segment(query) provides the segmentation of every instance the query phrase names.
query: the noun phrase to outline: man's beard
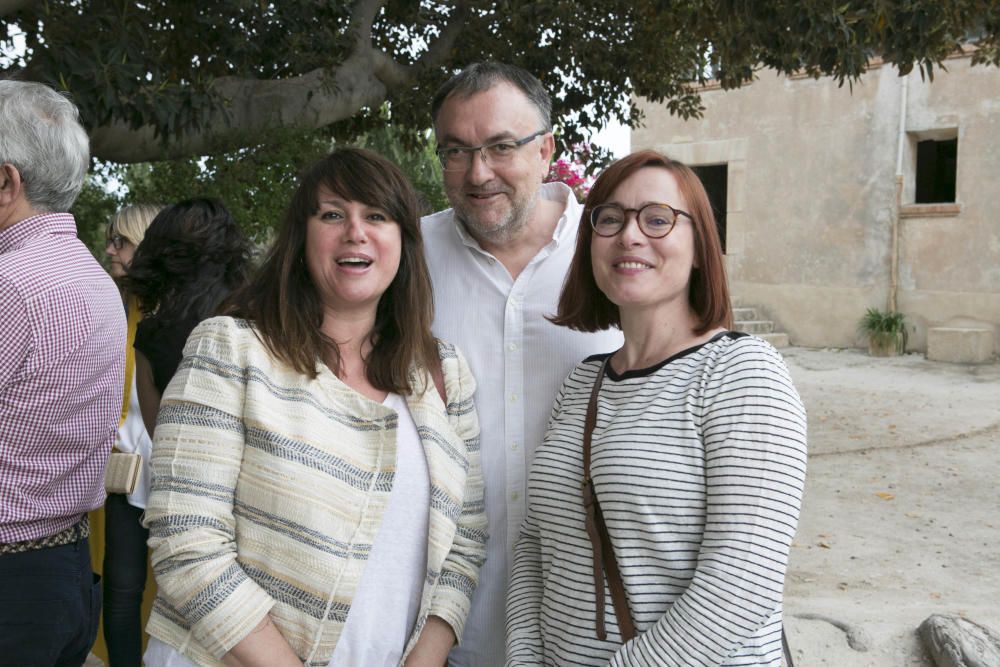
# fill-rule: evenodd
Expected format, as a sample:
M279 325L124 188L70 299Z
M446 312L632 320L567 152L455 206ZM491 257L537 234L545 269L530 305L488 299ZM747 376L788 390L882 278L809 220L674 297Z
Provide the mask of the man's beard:
M456 217L472 237L482 244L493 245L504 245L518 238L529 222L539 198L540 191L536 190L531 196L521 201L512 201L509 211L497 224L489 225L482 224L460 207L454 207Z

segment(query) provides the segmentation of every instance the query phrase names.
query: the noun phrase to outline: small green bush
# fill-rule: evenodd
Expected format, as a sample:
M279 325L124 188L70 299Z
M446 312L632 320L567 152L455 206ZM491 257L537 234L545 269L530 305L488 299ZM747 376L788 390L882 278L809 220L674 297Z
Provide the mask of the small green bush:
M897 312L882 311L876 308L868 308L859 323L859 331L866 335L871 342L876 346L883 349L887 349L895 346L897 353L902 353L905 349L907 338L907 334L904 314Z

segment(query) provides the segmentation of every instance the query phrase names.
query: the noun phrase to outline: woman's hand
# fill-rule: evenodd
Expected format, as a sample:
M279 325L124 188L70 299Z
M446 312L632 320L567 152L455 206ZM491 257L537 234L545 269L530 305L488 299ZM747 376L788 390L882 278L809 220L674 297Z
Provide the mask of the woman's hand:
M249 634L222 657L222 662L229 667L303 667L303 663L297 656L272 621L268 614Z
M441 667L446 664L448 653L456 641L454 632L449 624L437 616L429 616L416 644L404 663L404 667Z

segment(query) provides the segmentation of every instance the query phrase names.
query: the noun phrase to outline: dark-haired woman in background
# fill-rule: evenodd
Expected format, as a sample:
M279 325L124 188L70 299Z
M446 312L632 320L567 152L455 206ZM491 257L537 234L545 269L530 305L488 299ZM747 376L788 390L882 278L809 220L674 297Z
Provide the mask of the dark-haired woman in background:
M149 625L148 667L337 665L347 667L441 666L462 630L485 551L486 528L472 374L454 347L433 339L430 281L423 257L416 193L395 165L368 151L342 148L311 167L301 181L273 247L252 283L233 297L223 316L201 323L190 336L179 372L163 397L154 444L152 492L146 515L159 593Z
M226 207L218 200L200 198L183 201L168 207L157 215L135 253L128 274L128 287L137 300L145 316L138 326L135 338L137 387L142 415L149 433L153 434L161 395L177 369L187 337L198 323L214 314L221 303L233 290L244 285L251 269L250 259L252 247Z
M529 473L527 516L516 549L508 599L508 665L582 665L715 667L729 665L780 667L782 656L782 592L789 549L797 524L806 466L806 424L804 410L779 353L761 339L727 330L732 318L722 256L710 205L701 182L687 166L647 150L613 163L596 181L583 211L577 248L554 322L585 332L620 327L626 339L621 350L585 359L566 380L555 402L549 426ZM585 431L591 426L589 477L585 474Z

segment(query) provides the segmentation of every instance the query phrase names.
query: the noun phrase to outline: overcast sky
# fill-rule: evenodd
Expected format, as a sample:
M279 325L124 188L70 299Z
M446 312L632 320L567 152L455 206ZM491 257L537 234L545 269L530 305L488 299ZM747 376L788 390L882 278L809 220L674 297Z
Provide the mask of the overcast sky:
M628 127L617 122L613 122L595 134L592 138L593 143L611 150L615 158L620 158L625 156L630 153L630 131Z

